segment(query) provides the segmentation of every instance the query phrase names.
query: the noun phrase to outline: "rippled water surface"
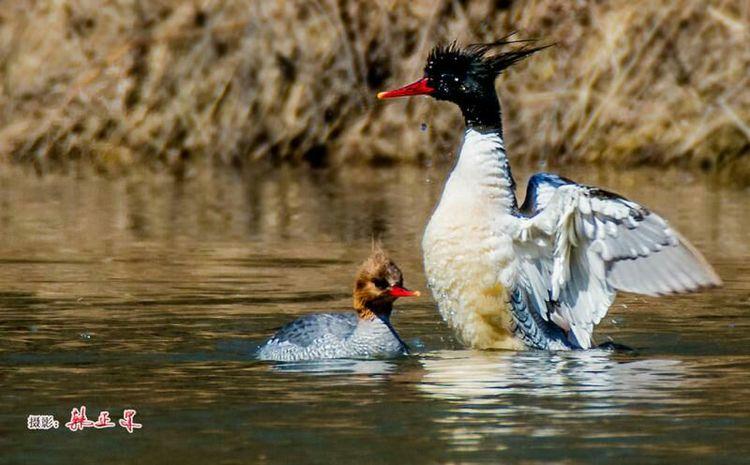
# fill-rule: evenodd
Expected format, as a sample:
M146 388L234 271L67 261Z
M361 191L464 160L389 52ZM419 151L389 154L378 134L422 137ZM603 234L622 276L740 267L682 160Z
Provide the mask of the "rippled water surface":
M425 290L419 243L425 222L440 192L446 169L351 169L335 172L283 168L270 171L202 174L180 182L165 176L133 176L123 180L52 175L41 178L11 170L0 177L0 463L126 462L149 463L438 463L599 464L603 463L750 464L750 266L750 194L680 172L566 170L563 174L625 194L661 213L701 249L725 281L724 288L696 295L656 299L622 294L596 333L600 342L611 339L639 349L635 354L508 352L479 352L462 349L450 336L429 297L398 302L394 324L417 352L403 359L295 364L260 363L251 357L257 345L283 323L308 312L349 309L352 273L369 250L372 233L380 234L411 287ZM106 409L116 422L125 408L133 408L143 428L130 434L120 427L72 432L64 428L73 408L83 405L90 420ZM58 430L27 430L28 414L52 414L59 422ZM529 173L517 172L522 184Z

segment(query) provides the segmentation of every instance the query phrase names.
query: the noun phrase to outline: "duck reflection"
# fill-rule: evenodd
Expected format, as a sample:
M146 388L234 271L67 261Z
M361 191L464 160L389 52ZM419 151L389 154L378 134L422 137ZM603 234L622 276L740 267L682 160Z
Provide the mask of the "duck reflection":
M595 350L565 353L521 352L485 352L460 350L434 352L420 359L425 372L419 386L421 391L433 397L448 400L468 401L472 404L497 403L507 396L519 394L541 397L562 398L575 396L590 400L607 399L617 403L619 399L660 399L669 397L669 388L680 387L687 374L685 365L678 360L660 359L618 359L608 352Z
M522 352L483 352L461 350L432 352L420 359L424 373L416 384L419 391L430 398L443 401L444 409L435 419L449 442L458 449L476 449L494 442L493 447L503 448L507 437L514 435L541 437L563 437L571 425L592 422L592 429L584 431L582 435L597 434L593 425L604 417L623 415L637 416L655 410L667 415L669 409L696 401L676 396L677 388L684 387L689 369L679 360L620 358L608 352L594 350L564 353ZM694 376L690 388L696 388Z
M394 361L373 359L330 359L328 360L323 360L292 362L282 362L271 364L271 370L281 372L301 373L321 376L332 375L377 375L368 379L376 380L380 378L378 375L387 375L392 373L396 370L396 365Z

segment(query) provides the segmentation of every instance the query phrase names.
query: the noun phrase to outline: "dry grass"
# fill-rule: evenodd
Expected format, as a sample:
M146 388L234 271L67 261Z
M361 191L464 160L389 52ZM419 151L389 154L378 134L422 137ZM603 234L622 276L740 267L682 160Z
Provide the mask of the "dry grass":
M429 1L299 0L277 1L62 0L54 2L5 1L0 14L0 153L5 160L31 161L41 168L81 158L107 170L143 163L181 167L186 160L220 160L228 163L270 158L332 163L399 160L427 163L450 158L462 125L457 109L424 98L386 103L375 101L375 92L419 78L425 56L435 42L457 38L464 43L495 38L517 28L524 35L558 43L507 73L500 81L507 137L514 157L548 161L615 161L621 163L681 163L705 166L746 166L750 144L750 6L745 0L623 0L607 2L509 1Z

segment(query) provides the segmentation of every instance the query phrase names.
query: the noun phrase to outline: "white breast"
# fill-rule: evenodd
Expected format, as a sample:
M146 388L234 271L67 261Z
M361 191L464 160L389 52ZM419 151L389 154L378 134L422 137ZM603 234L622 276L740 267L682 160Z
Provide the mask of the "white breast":
M512 239L503 232L503 222L508 220L515 200L501 139L497 134L488 135L468 130L457 163L446 184L441 199L427 226L422 243L426 275L441 315L464 343L476 348L522 348L521 344L511 335L507 288L512 281Z

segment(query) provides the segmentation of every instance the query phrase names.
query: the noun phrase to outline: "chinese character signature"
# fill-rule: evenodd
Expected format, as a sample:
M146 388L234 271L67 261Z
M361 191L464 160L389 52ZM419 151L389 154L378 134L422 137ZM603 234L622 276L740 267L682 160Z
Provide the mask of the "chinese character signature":
M31 430L40 430L57 429L59 426L59 422L55 420L53 415L29 415L27 419L27 428Z
M109 411L100 411L96 421L88 420L85 406L80 407L71 409L70 420L63 425L71 431L81 431L87 428L93 428L97 429L112 428L118 425L131 433L136 429L141 429L143 424L135 422L134 418L137 412L135 409L125 409L121 419L116 423L111 419ZM59 421L55 420L53 415L33 415L28 415L27 422L27 428L31 430L40 430L57 429L59 426Z

